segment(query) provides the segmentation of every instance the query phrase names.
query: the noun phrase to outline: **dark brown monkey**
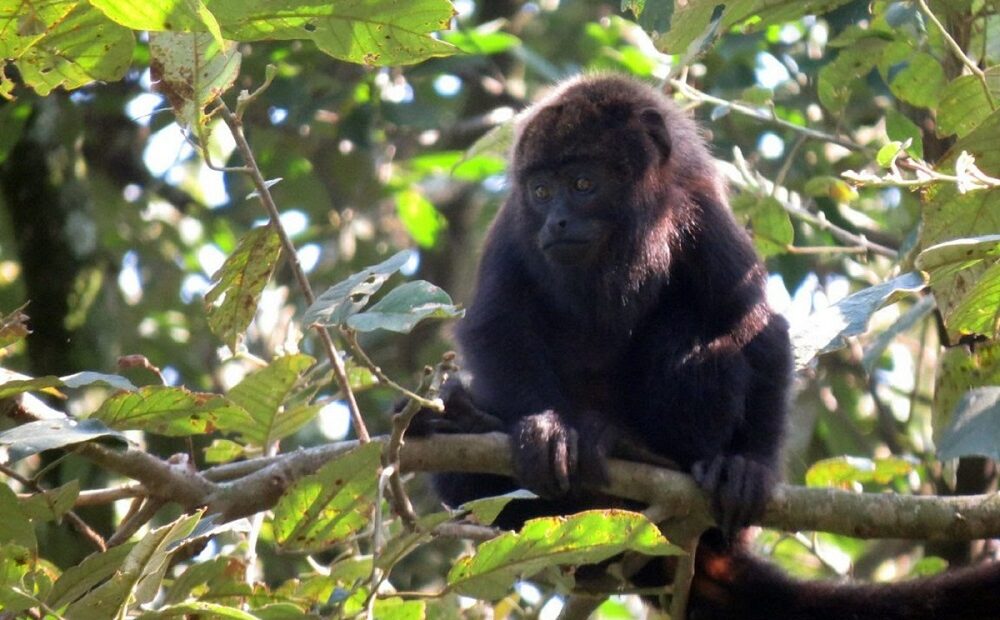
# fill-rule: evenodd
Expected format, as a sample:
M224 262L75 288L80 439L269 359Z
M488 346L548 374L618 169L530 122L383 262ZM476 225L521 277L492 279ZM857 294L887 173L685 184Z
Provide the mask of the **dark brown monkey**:
M726 541L760 515L776 480L792 367L786 321L769 308L765 299L766 272L747 235L730 214L719 176L695 124L658 91L625 77L601 76L573 79L522 115L517 123L510 172L510 196L498 214L485 244L474 298L456 330L463 363L471 378L466 386L451 385L444 424L462 425L463 411L482 410L496 417L513 439L515 481L495 476L446 473L435 478L439 494L450 505L524 486L540 495L544 501L513 503L500 517L501 526L514 527L533 515L566 513L610 503L608 498L583 491L581 483L606 480L606 458L624 438L691 473L710 495L720 531L706 537L701 547L690 612L691 618L984 618L985 604L1000 617L1000 569L978 578L977 600L961 604L953 580L926 583L950 594L940 608L925 608L926 601L900 606L908 590L838 588L794 582ZM862 600L876 596L894 600L896 615Z

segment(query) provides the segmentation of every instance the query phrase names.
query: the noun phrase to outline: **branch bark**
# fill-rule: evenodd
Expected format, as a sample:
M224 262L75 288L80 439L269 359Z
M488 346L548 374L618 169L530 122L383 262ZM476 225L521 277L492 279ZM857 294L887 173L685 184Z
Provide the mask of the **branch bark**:
M946 497L850 492L834 489L780 485L759 525L786 531L821 531L863 538L943 540L970 540L1000 536L1000 494ZM155 498L174 501L187 508L203 506L229 520L271 508L288 486L359 443L346 441L215 468L199 473L186 471L135 449L121 452L91 445L80 451L103 466L141 482ZM689 522L684 529L710 525L708 506L704 495L691 478L682 473L640 463L612 460L609 464L610 484L601 491L660 507L668 519ZM500 433L465 435L442 435L431 438L408 439L399 456L403 472L459 471L511 475L508 437ZM386 437L376 437L371 440L386 443Z

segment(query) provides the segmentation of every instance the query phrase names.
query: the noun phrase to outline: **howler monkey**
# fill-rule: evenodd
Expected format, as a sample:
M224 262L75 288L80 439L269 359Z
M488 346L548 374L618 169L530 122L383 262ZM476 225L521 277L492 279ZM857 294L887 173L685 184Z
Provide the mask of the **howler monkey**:
M906 605L906 589L832 587L794 582L729 542L737 530L759 517L775 483L793 365L786 321L770 309L765 298L766 272L748 237L729 212L722 182L695 123L656 90L626 77L600 76L574 79L519 116L510 166L510 194L493 223L483 250L476 292L455 332L469 385L451 384L444 422L473 407L493 415L511 436L516 480L480 474L439 474L434 483L443 500L452 505L525 486L544 500L507 509L499 524L514 528L530 516L565 513L608 504L608 499L583 490L581 482L606 481L606 459L624 438L692 474L712 498L712 508L721 531L702 541L690 608L691 618L1000 618L1000 596L1000 572L991 574L993 592L981 601L958 602L967 595L983 595L982 576L976 591L958 576L935 582L924 589L952 593L932 610L926 592ZM856 597L866 591L891 603L887 609Z

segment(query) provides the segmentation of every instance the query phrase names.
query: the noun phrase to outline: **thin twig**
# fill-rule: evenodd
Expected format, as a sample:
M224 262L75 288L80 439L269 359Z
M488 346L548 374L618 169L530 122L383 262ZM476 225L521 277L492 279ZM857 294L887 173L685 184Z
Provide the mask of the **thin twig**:
M425 398L418 393L408 389L386 375L378 365L374 363L360 345L357 339L357 331L349 328L341 328L340 332L357 361L370 370L380 382L397 391L412 401L416 402L419 406L439 412L444 412L443 404L437 401Z
M679 556L673 581L670 614L671 618L686 618L691 585L694 576L696 555L699 537L695 536L685 546L686 553Z
M263 176L242 130L242 119L231 111L221 100L217 109L233 136L241 155L249 168L248 172L256 189L259 200L268 213L271 223L278 235L292 271L299 287L308 304L315 303L315 296L302 267L294 245L280 221L280 215L266 181ZM349 381L344 364L334 344L331 336L324 326L313 325L314 329L318 335L334 370L336 378L349 410L354 427L359 439L364 443L370 441L370 436L362 417ZM253 97L253 95L241 95L241 102L245 101L244 97ZM246 104L238 102L237 109L242 110L240 106Z
M104 551L108 548L105 539L72 510L68 510L63 516L79 533L99 551ZM15 480L36 493L44 493L45 491L36 481L22 476L15 471L3 465L0 465L0 473L1 473Z
M918 7L935 25L939 30L947 45L958 59L978 78L992 110L997 110L996 104L991 93L985 72L969 57L947 29L930 9L924 0L916 0Z
M849 139L792 123L778 117L772 112L715 97L697 89L683 81L678 79L671 79L670 84L686 98L697 104L708 103L763 121L791 130L810 138L835 144L854 151L867 151L867 148Z

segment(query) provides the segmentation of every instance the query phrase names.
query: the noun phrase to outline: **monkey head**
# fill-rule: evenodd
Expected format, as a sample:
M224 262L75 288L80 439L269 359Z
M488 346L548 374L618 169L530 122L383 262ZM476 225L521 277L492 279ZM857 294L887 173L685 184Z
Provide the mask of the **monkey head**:
M671 178L708 157L694 124L657 90L630 79L607 76L578 78L568 82L523 114L516 125L512 162L512 203L521 206L520 218L535 246L548 260L563 267L588 267L608 258L603 251L608 247L627 247L631 244L612 239L618 230L630 235L643 228L643 219L658 220L669 189L662 189ZM672 153L672 143L683 140L685 154L679 158Z

